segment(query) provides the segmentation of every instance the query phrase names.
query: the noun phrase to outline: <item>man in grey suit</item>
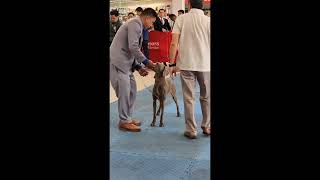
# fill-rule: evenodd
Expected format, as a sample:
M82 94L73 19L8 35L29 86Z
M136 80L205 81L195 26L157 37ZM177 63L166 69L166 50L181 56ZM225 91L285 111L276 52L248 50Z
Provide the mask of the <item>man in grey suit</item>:
M145 76L149 73L142 66L142 64L148 68L153 69L155 65L152 61L148 60L145 56L141 51L141 49L143 38L143 28L147 29L151 27L156 19L157 13L151 8L146 8L141 14L140 16L133 18L129 21L122 25L116 34L114 38L110 47L110 78L111 84L115 91L116 95L118 98L118 109L120 122L119 123L119 129L128 131L137 132L141 131L140 126L142 121L132 119L134 104L136 96L136 83L133 74L134 70L138 70L141 76Z

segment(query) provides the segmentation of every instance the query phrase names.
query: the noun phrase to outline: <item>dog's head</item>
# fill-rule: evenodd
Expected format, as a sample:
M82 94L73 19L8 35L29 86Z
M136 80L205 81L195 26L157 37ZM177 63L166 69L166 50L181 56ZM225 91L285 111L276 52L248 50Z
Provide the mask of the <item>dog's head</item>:
M156 63L155 68L154 67L155 74L154 78L156 79L165 78L165 77L168 73L166 63Z

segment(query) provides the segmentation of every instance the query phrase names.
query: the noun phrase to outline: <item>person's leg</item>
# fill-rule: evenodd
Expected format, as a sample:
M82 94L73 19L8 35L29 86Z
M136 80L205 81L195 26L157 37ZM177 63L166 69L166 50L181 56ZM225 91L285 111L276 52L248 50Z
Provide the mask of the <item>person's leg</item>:
M201 126L202 127L206 128L210 128L211 121L210 116L210 72L197 72L197 80L199 84L200 88L200 101L203 118Z
M118 91L115 90L118 89L117 80L118 82L118 73L114 65L110 64L109 70L109 74L111 85L115 91L115 92L118 99Z
M196 81L196 78L194 72L181 70L180 73L181 78L182 88L184 103L185 122L186 124L186 132L188 132L196 135L197 133L197 126L195 121L194 112L194 104L195 100L194 89Z
M115 91L116 95L118 99L118 106L119 118L122 123L127 123L131 122L130 111L130 87L130 79L129 74L126 74L117 69L114 65L110 65L110 77L111 83Z
M131 74L130 77L130 99L129 114L131 118L133 116L134 106L136 98L137 88L135 78L133 74Z

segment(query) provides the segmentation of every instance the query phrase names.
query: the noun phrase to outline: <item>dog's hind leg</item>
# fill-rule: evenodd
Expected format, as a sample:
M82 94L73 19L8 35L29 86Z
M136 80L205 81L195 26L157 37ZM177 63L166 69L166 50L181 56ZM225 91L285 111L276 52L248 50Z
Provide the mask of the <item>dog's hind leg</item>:
M171 93L173 99L176 105L177 111L177 117L180 117L179 107L177 99L176 94Z

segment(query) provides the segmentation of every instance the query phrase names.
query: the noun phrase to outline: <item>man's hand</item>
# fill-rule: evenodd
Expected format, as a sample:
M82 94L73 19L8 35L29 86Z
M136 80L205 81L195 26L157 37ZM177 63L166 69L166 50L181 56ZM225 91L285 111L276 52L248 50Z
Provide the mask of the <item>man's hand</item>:
M145 65L146 67L152 70L154 70L155 66L155 62L154 64L150 59L148 62L149 63Z
M176 76L176 73L179 72L179 68L175 66L173 67L169 67L169 69L170 77L175 76Z
M167 30L163 28L162 27L162 32L167 32Z
M148 71L144 68L140 68L138 71L141 76L143 76L143 77L148 75Z

